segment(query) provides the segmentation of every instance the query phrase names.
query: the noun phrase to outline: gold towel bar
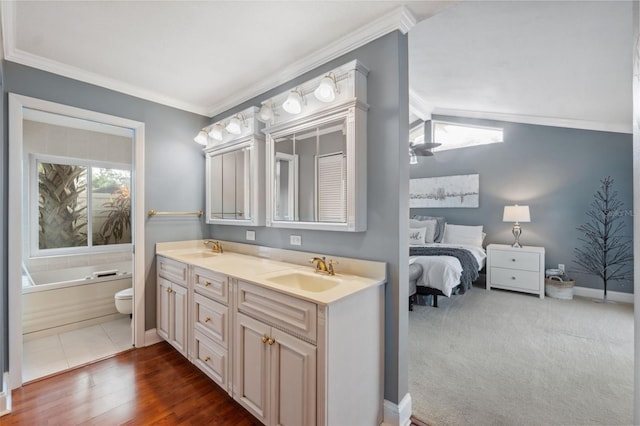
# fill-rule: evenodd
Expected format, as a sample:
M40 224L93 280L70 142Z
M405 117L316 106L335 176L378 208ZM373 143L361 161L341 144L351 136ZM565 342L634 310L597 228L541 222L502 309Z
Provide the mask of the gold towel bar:
M203 215L203 211L189 212L160 212L153 210L149 210L148 215L150 217L160 215L180 216L187 215L195 215L199 217Z

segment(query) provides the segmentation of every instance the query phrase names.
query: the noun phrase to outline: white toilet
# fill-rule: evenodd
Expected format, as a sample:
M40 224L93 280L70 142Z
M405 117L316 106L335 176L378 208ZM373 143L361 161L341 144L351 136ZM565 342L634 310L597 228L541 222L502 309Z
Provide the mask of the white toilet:
M127 314L132 315L132 308L133 288L127 288L116 293L114 297L115 301L115 305L118 312L122 314Z

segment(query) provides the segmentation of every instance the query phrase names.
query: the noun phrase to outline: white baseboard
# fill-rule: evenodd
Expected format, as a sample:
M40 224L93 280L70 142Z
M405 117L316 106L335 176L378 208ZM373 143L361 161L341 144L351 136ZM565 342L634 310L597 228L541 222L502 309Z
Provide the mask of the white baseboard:
M575 296L598 299L602 299L604 294L603 289L598 289L576 286L574 286L573 292ZM634 294L614 291L608 291L607 294L608 300L624 303L634 303Z
M1 416L11 413L11 391L9 388L9 375L7 371L3 375L2 388L2 392L0 392L0 416Z
M155 328L148 330L145 331L145 335L144 346L148 346L161 342L163 339L159 336L158 335Z
M387 400L384 400L383 408L384 410L384 419L382 425L385 426L410 426L411 422L412 408L411 397L408 392L398 404L396 404Z

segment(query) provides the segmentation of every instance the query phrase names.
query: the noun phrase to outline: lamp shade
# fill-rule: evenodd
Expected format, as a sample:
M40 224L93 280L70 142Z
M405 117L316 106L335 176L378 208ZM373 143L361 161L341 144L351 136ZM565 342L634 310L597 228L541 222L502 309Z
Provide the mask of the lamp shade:
M263 122L266 123L270 122L274 118L274 114L272 106L266 103L261 106L261 107L258 113L258 119Z
M239 117L238 116L234 116L234 117L230 119L225 128L230 134L237 135L241 134L242 130L242 123Z
M336 92L336 83L333 77L328 75L323 77L318 86L315 90L314 94L317 99L322 102L331 102L335 100Z
M214 139L220 141L223 139L224 135L224 128L219 124L215 124L209 131L209 136Z
M512 206L505 206L503 216L503 222L530 222L530 213L528 205L520 206L516 204Z
M282 107L285 111L291 114L297 114L301 113L303 100L300 93L297 89L290 92L287 98L283 104Z
M195 142L202 145L207 145L208 141L207 133L203 130L202 129L194 139Z

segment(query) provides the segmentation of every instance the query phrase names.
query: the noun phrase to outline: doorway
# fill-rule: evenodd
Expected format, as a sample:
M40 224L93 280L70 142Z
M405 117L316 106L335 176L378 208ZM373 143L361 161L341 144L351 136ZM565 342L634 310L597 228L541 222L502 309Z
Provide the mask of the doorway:
M143 183L144 123L18 95L9 94L9 247L8 263L9 281L9 377L12 390L26 381L108 356L131 347L144 345L144 242ZM127 303L131 318L122 302L117 305L116 294L129 288L133 294ZM47 354L48 365L39 365L37 349Z

